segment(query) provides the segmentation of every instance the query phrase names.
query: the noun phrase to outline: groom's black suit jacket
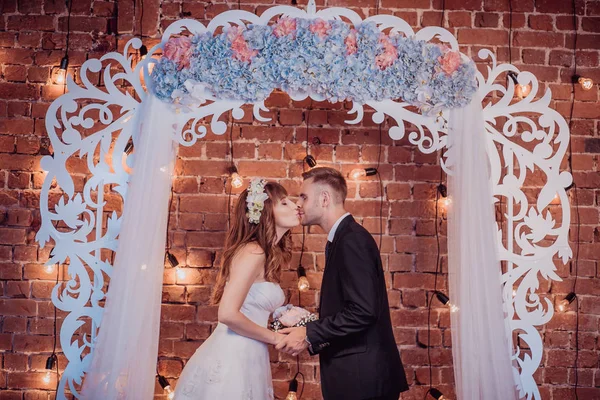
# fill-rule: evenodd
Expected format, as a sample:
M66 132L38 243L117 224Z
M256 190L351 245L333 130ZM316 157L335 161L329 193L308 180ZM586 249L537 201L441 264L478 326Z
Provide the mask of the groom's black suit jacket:
M307 337L311 344L310 354L320 354L321 386L325 400L360 400L383 396L392 396L409 389L392 330L385 280L378 247L371 234L349 215L340 222L329 250L322 282L319 310L319 320L307 324Z

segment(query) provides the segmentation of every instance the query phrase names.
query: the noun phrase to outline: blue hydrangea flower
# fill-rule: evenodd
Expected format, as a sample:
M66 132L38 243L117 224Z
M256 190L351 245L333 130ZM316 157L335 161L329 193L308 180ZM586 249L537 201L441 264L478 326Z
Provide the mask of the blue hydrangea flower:
M399 35L387 36L399 54L394 63L383 70L377 67L375 60L384 50L380 38L382 34L375 23L367 22L354 27L356 31L357 52L347 56L345 40L351 32L352 26L340 20L328 21L331 27L326 37L320 37L310 31L311 20L297 18L295 35L275 36L271 26L249 24L243 32L243 37L250 49L258 51L250 62L234 59L226 29L217 35L207 32L192 36L193 51L189 68L179 69L176 63L162 56L151 73L156 96L166 101L174 101L173 97L188 93L184 83L189 80L203 83L216 98L241 100L252 103L266 99L274 89L279 89L289 92L307 92L320 95L333 102L349 100L363 104L368 101L379 101L387 99L399 99L419 107L423 113L436 112L444 108L459 108L468 104L476 91L475 66L472 61L463 63L450 76L443 72L439 60L443 55L443 51L439 46Z

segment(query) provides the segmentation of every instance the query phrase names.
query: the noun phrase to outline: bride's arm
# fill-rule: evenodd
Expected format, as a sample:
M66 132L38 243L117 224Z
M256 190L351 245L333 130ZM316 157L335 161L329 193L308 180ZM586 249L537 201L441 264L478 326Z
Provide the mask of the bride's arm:
M283 335L272 331L253 322L244 315L240 310L245 299L253 283L264 274L265 255L261 248L255 244L250 244L242 248L232 261L230 269L230 274L229 281L225 287L218 310L218 320L236 333L269 344L277 344Z

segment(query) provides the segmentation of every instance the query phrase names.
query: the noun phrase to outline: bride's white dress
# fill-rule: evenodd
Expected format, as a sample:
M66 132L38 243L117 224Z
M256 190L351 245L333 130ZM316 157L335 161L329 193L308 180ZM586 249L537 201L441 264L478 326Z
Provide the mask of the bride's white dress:
M185 366L176 387L175 400L269 400L274 398L268 348L268 344L236 334L225 325L219 323L213 333L196 351ZM278 284L270 282L257 282L252 285L240 311L253 322L266 327L271 314L285 302L285 294Z

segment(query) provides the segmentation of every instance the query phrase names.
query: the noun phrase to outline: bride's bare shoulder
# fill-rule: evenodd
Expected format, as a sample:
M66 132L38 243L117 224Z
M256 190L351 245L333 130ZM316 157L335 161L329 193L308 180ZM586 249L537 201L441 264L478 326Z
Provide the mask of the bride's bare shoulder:
M253 258L265 258L265 253L261 247L255 242L251 242L241 246L239 250L237 255L244 258L248 257Z

